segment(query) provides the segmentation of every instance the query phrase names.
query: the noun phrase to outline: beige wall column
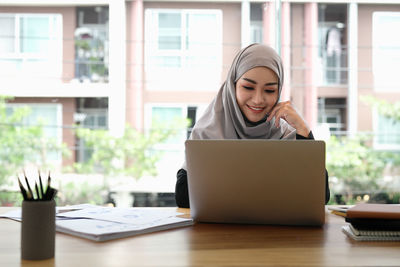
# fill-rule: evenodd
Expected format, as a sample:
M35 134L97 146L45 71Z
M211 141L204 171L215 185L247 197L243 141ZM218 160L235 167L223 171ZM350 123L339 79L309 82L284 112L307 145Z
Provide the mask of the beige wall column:
M317 122L317 96L316 73L316 69L317 65L316 62L318 50L317 41L318 17L318 10L317 3L313 2L314 3L306 3L304 6L305 10L304 14L305 26L305 44L305 95L304 100L305 104L304 109L304 113L305 119L309 125L312 130L316 128Z
M144 67L144 44L143 23L144 21L143 0L135 0L130 3L128 25L128 34L129 38L128 43L128 71L127 94L126 98L127 112L127 122L138 130L142 131L143 129L144 106L143 101L144 75L143 71Z
M263 10L263 43L270 46L275 48L275 13L274 4L270 2L265 2Z
M290 2L277 3L269 2L264 3L263 18L263 43L269 45L275 49L277 53L281 55L284 67L284 85L281 96L280 100L285 101L290 100L291 94L290 90L291 76L290 65L291 67L291 44L290 46L291 38L290 39L291 29ZM281 8L280 13L281 23L279 23L279 12L278 8ZM276 29L281 25L280 30L280 34Z
M243 48L249 45L250 45L250 4L249 0L242 0L241 7L241 47Z
M348 135L353 136L357 133L358 129L358 3L349 3L348 6L348 92L347 107Z
M282 20L281 27L281 39L282 37L281 48L282 58L284 70L284 84L281 96L281 101L286 101L291 99L291 19L290 2L283 2L282 5L281 16Z
M125 0L112 0L109 4L109 93L109 127L110 133L116 136L120 136L123 134L125 125L125 116L126 76L126 21L125 14L126 10L125 5Z

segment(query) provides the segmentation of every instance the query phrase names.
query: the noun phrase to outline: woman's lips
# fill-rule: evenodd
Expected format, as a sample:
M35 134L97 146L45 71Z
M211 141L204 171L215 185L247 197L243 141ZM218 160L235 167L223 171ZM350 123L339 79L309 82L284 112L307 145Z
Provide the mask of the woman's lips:
M252 112L256 113L260 113L264 111L265 107L259 107L251 106L247 105L247 106Z

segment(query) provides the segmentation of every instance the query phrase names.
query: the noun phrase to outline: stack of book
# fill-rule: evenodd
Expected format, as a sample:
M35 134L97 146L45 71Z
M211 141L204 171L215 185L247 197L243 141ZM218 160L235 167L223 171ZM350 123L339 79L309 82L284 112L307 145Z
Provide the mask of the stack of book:
M394 204L368 204L362 203L347 209L345 219L348 224L342 227L342 231L351 238L358 241L400 241L400 205Z

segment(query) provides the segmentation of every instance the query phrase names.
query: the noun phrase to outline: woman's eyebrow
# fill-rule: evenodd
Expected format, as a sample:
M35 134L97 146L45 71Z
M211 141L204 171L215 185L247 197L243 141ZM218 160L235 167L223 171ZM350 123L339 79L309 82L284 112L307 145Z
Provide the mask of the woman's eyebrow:
M257 84L257 82L253 80L247 78L243 78L243 80L245 80L251 83L256 84Z
M269 82L271 83L266 83L265 86L279 85L278 84L278 82Z
M257 82L251 79L247 78L243 78L243 80L245 80L251 83L256 84L257 84ZM267 86L278 85L278 82L269 82L271 83L267 83L263 86Z

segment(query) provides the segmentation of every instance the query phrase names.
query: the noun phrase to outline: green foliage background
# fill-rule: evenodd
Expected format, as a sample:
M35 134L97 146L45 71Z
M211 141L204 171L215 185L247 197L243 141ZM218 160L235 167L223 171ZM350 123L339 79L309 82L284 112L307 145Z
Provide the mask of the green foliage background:
M126 125L123 136L119 137L112 136L108 130L80 128L76 130L77 136L84 140L86 148L91 152L91 157L87 161L74 164L75 171L79 173L101 173L104 177L104 187L108 188L108 180L114 176L126 176L138 179L144 175L157 176L156 165L163 153L154 147L161 144L178 133L185 129L188 123L186 120L176 119L171 123L155 122L150 130L144 133L140 132L128 125Z
M330 192L334 194L341 194L344 196L342 200L347 204L353 204L355 201L354 197L358 194L367 194L371 195L385 193L383 194L392 195L393 201L398 198L398 192L389 185L385 185L382 181L386 171L390 171L393 176L399 175L400 157L399 151L391 151L377 150L372 147L373 135L359 135L352 137L340 137L332 136L326 145L326 163L328 172L330 177L336 177L343 186L342 192ZM396 103L392 104L386 101L369 96L365 97L361 97L361 100L377 109L379 113L400 122L400 103ZM336 204L333 199L332 204Z
M26 107L17 108L12 110L6 108L6 101L11 100L11 97L0 96L0 181L0 185L9 185L17 173L22 171L27 163L36 165L38 169L46 170L52 167L48 159L48 153L51 152L61 153L65 156L69 156L69 152L64 144L59 144L54 140L46 137L43 131L43 125L28 125L25 118L30 114L31 110Z
M110 191L109 180L116 176L125 176L138 179L145 175L156 176L156 164L163 154L156 146L183 132L188 124L188 120L176 119L174 121L166 122L159 121L153 122L152 128L144 133L138 131L127 125L122 137L112 136L108 130L96 130L84 128L76 128L77 137L83 139L86 147L92 153L88 161L73 164L68 170L83 174L101 174L103 178L103 185L93 185L83 181L69 182L65 184L61 182L58 184L59 194L58 205L85 203L102 204L104 200L104 192ZM54 168L48 158L49 153L60 153L66 158L71 155L65 144L59 144L54 140L46 136L43 130L44 122L34 125L30 125L25 122L31 111L28 107L8 109L5 104L13 98L0 95L0 187L15 184L17 173L21 173L27 165L36 166L38 170L50 170ZM0 200L1 206L13 202L18 205L21 199L17 192L7 192L3 190L0 194Z

